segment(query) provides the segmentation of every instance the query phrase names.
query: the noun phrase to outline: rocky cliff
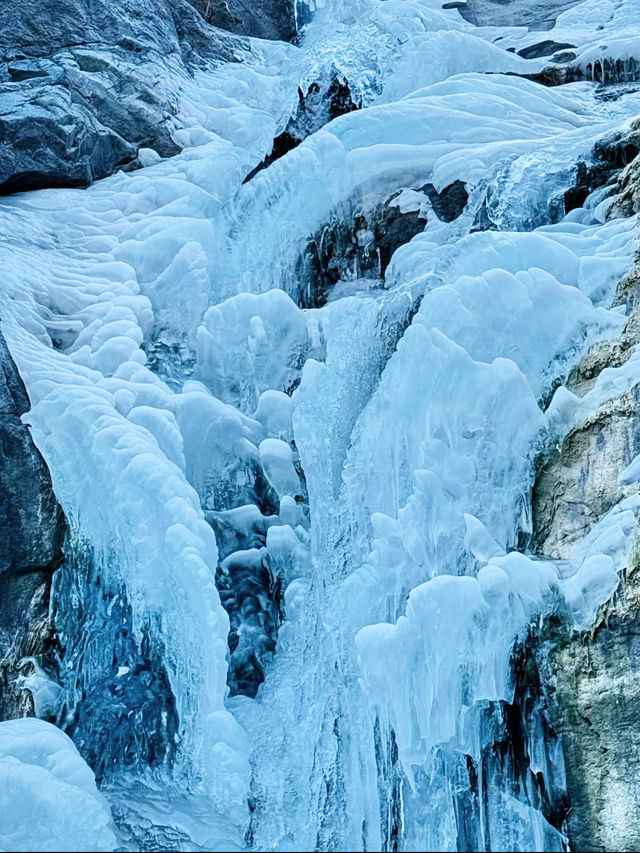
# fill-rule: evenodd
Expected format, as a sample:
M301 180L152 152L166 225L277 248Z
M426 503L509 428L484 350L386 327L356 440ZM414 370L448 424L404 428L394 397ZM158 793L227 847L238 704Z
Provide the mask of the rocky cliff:
M45 0L41 3L4 4L0 43L0 194L51 186L84 186L121 168L132 168L154 156L170 156L181 149L171 134L176 125L179 89L195 68L214 62L235 60L237 51L247 53L248 43L219 29L225 27L238 34L291 39L296 34L294 11L288 0L273 0L266 4L248 4L242 0L228 4L221 0L117 0Z
M595 624L587 632L577 633L557 624L544 629L534 645L533 654L540 668L543 701L554 730L561 735L565 760L569 806L567 825L570 849L582 851L619 850L640 850L640 739L636 728L640 706L640 573L637 553L612 599L601 610ZM533 494L534 547L537 553L564 560L576 543L622 498L639 490L630 465L640 452L639 390L636 386L600 405L570 431L559 448L541 462ZM632 355L640 339L640 263L617 288L616 304L624 306L628 319L620 339L595 345L569 376L566 387L583 397L608 368L621 367ZM640 158L636 158L621 174L608 216L630 215L639 211Z
M2 544L0 551L0 714L0 720L33 714L31 691L23 689L24 679L34 674L50 647L49 602L52 574L61 562L65 527L63 515L54 495L48 470L20 416L30 408L26 391L0 331L0 537Z

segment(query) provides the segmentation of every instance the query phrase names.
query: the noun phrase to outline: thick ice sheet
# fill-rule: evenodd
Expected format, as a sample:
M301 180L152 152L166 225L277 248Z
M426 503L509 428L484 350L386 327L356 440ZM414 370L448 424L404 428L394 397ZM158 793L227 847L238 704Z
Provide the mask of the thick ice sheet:
M598 204L551 225L548 204L571 184L576 161L587 155L595 139L626 123L640 105L634 92L603 105L588 82L548 90L516 75L541 69L541 60L523 60L503 48L530 43L523 29L474 28L437 2L360 1L322 4L299 46L253 42L240 63L202 71L184 85L177 138L186 148L180 156L102 181L85 191L51 190L1 201L3 330L33 403L27 420L52 473L54 488L79 539L89 542L106 583L126 588L136 638L148 631L162 653L179 717L177 759L150 778L109 780L108 795L137 814L133 822L178 828L193 845L231 849L251 840L256 849L381 849L391 788L380 782L380 757L395 735L406 793L403 842L405 849L454 849L455 810L441 755L479 748L478 706L509 697L508 662L512 643L547 606L561 606L582 626L614 587L635 533L635 503L604 520L607 535L588 540L568 567L533 560L517 551L530 526L528 500L536 452L589 401L574 401L560 390L546 416L540 404L594 340L617 335L625 320L607 306L636 249L634 221L606 222ZM456 180L467 183L469 203L454 223L440 223L427 203L427 229L394 254L383 287L342 281L325 307L304 311L295 304L299 253L332 216L351 221L403 189L409 196L429 181L440 191ZM257 698L227 697L229 621L214 583L217 564L222 573L266 567L281 580L285 618ZM346 76L366 108L338 118L246 183L297 105L298 87L335 72ZM493 834L524 849L533 844L561 843L532 805L508 795L492 780L505 817ZM558 35L569 26L588 57L601 13L587 0L579 28L575 9L558 18ZM624 40L633 8L620 0L603 23ZM497 230L469 233L485 199ZM247 618L243 640L249 658L257 626ZM617 375L622 384L636 381L635 360ZM593 395L608 394L605 376ZM218 543L212 525L227 531Z

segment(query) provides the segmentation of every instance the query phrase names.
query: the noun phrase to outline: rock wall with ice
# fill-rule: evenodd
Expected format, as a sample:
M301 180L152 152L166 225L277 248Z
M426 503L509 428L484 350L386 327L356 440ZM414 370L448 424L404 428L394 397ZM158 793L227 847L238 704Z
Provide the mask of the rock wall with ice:
M2 605L0 609L0 720L14 717L34 711L34 693L30 688L44 657L50 657L52 628L49 618L49 604L52 576L62 561L62 548L65 530L64 517L54 495L48 470L21 418L30 406L26 391L0 331L0 517L2 521L2 549L0 559L0 585Z
M540 626L528 640L528 655L542 672L541 690L551 723L562 739L566 765L566 786L571 805L566 821L572 849L631 849L638 844L637 785L638 752L632 739L637 705L638 673L634 649L637 626L637 548L614 596L602 607L587 631L571 632L562 624ZM638 263L619 285L615 302L625 309L626 323L621 337L594 345L568 376L569 399L580 400L564 439L544 455L539 466L533 494L533 542L538 553L563 558L589 527L619 501L637 494L637 388L633 365L638 338L637 313ZM615 186L611 214L637 212L633 189L639 179L637 159L626 169Z
M79 0L48 0L44 2L5 3L0 40L0 130L3 145L0 161L0 194L50 186L84 186L117 170L138 168L177 153L183 147L175 133L180 127L180 94L201 67L239 61L251 54L246 35L292 39L298 29L294 5L287 0L250 4L237 0L229 5L223 0L116 0L110 3Z
M437 0L331 0L296 7L299 42L226 39L230 61L205 60L191 75L163 70L160 79L175 100L172 158L144 157L139 170L117 173L84 189L51 189L5 198L0 205L3 331L31 401L23 419L46 462L68 525L63 562L54 577L49 606L55 653L29 676L35 712L67 732L96 775L125 849L567 850L567 789L562 739L547 713L541 677L528 652L534 627L560 623L568 633L588 630L632 563L640 501L632 488L619 495L559 553L535 549L540 535L530 501L541 459L572 435L581 418L635 384L635 357L580 397L565 387L573 367L596 346L615 347L627 321L614 296L638 249L637 222L624 193L612 204L610 182L636 150L640 92L629 75L615 90L593 71L594 51L605 36L615 62L631 62L638 12L628 0L581 4L560 14L551 30L529 32L518 20L473 23ZM559 64L586 69L564 85L543 86L557 53L540 46L545 40L575 53ZM34 842L9 827L16 850Z

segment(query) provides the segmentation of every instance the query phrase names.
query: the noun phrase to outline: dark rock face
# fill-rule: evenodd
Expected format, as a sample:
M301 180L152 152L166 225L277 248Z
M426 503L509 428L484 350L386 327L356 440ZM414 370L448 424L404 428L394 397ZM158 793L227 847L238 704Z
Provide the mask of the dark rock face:
M464 182L457 180L438 193L433 184L427 184L420 189L428 196L435 213L439 219L446 222L450 222L456 219L463 211L468 201L468 193Z
M278 39L288 41L294 40L297 35L298 27L296 19L295 0L263 0L257 4L254 0L228 0L230 9L236 23L228 28L235 32L267 39Z
M632 57L623 60L617 57L608 57L585 65L579 64L572 64L577 57L572 51L562 51L552 56L551 61L555 64L545 68L539 72L523 76L547 86L555 86L583 80L596 82L605 86L616 83L631 83L640 79L640 64ZM602 94L603 99L607 97L606 89ZM615 97L616 93L609 93L608 97Z
M189 0L207 22L235 33L266 39L293 41L297 35L299 26L306 21L297 19L303 9L296 10L295 0L263 0L256 2L249 0Z
M341 280L358 279L381 279L394 251L424 229L427 221L416 212L401 213L398 207L389 203L394 199L390 199L366 215L361 209L347 216L337 216L322 229L309 244L299 263L299 287L298 302L303 307L319 307L326 303L331 288Z
M16 58L22 53L31 58L44 58L64 49L83 45L88 46L99 44L133 50L138 46L150 49L165 47L168 52L178 47L180 37L192 37L206 38L193 7L182 0L121 0L108 4L98 0L44 0L32 5L28 1L20 4L6 4L3 10L3 26L0 36L0 47L5 62Z
M424 228L426 221L415 213L401 214L396 207L383 203L374 212L366 213L359 209L334 218L311 240L299 262L299 285L298 302L303 308L320 307L327 301L331 288L341 281L360 279L381 279L394 250ZM378 237L384 240L383 248L378 243ZM383 249L385 262L383 267Z
M394 252L424 230L427 216L418 210L402 210L399 200L400 193L396 192L370 210L353 203L349 209L337 211L328 223L311 239L298 263L299 292L297 298L301 307L319 307L326 303L331 288L339 282L357 279L383 279ZM442 221L451 222L461 214L469 200L467 190L463 181L456 181L439 192L429 182L415 191L427 198L435 214Z
M140 147L152 147L165 157L179 151L163 123L170 113L151 87L151 79L139 82L139 92L135 92L135 73L123 62L116 71L116 51L105 55L100 81L76 68L61 68L49 60L21 60L22 68L28 63L34 70L33 76L0 84L0 133L4 141L0 157L0 190L5 193L54 186L83 186L114 171L118 167L133 162ZM109 94L110 83L117 90L130 90L119 100ZM21 65L16 62L6 67L9 74ZM90 54L91 60L99 61L97 54ZM145 87L149 103L144 105Z
M176 107L176 94L172 89L180 75L205 56L230 60L229 38L208 26L197 10L185 0L50 0L36 3L4 4L0 44L0 193L52 186L82 186L127 164L134 165L140 147L152 147L162 156L170 156L180 150L171 138L171 119Z
M312 83L305 94L302 89L298 90L299 102L296 112L292 115L284 131L275 138L272 150L257 167L246 176L244 182L251 180L255 175L298 145L308 136L322 127L334 118L361 108L362 103L353 97L348 80L333 72L325 81Z
M543 57L573 48L576 46L568 43L558 43L548 39L530 46L518 51L518 55L526 59Z
M233 14L226 0L187 0L197 10L206 22L222 29L230 29L238 24L238 20Z
M635 122L628 132L615 134L609 138L598 142L593 148L592 159L589 163L582 161L578 163L574 185L564 193L562 209L565 213L582 206L588 195L595 189L610 183L613 192L616 188L616 181L621 170L633 161L640 151L640 122ZM627 176L627 182L633 180Z
M0 194L53 186L84 186L121 168L136 168L139 148L150 147L164 158L181 150L172 137L172 121L176 112L180 79L205 60L234 61L233 45L238 46L238 34L289 40L296 38L298 25L293 0L268 0L256 4L247 0L68 0L29 1L4 5L0 41Z
M54 567L59 563L64 527L62 514L53 494L49 473L42 458L34 445L27 427L19 417L29 409L29 402L23 385L0 331L0 518L5 546L0 553L0 573L21 573Z
M26 392L0 331L0 535L3 546L0 550L0 713L0 719L33 714L33 704L30 693L21 688L20 679L33 664L20 664L23 658L32 656L37 663L50 647L51 631L48 616L52 573L61 562L65 524L61 510L55 499L48 470L19 416L30 408Z
M5 573L0 575L0 600L2 604L0 611L0 720L12 719L25 716L33 716L35 712L33 696L24 683L24 678L33 672L33 661L40 663L48 659L52 643L52 627L49 620L49 606L52 572L46 570L33 570L23 573ZM52 721L46 711L42 716Z
M299 103L296 112L291 118L287 126L286 131L291 138L299 142L335 118L361 108L362 104L353 94L348 80L334 71L325 80L312 83L308 88L306 93L299 89Z
M158 634L149 623L138 634L132 630L132 612L124 587L109 585L97 566L92 548L70 532L65 560L56 575L52 607L52 621L55 627L53 654L46 664L60 686L60 695L55 722L68 733L101 782L124 767L140 770L147 767L169 766L175 754L179 724L175 701L165 664L166 650L153 639Z

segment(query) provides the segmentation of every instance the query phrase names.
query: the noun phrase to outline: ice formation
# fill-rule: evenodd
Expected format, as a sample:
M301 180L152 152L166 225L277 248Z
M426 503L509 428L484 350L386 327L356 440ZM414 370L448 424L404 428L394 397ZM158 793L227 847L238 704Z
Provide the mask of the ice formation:
M69 737L53 725L37 719L3 721L0 726L0 845L3 850L67 851L102 851L115 849L117 842L107 801L97 790L93 773L82 759Z
M534 559L525 552L536 454L619 384L640 382L640 361L633 357L579 400L560 384L592 342L619 334L625 318L610 302L637 249L635 220L606 220L607 199L596 193L567 216L548 214L597 140L624 126L640 111L640 93L632 87L606 101L589 80L549 89L527 78L545 65L511 53L540 37L521 28L474 27L436 0L329 0L319 4L298 46L254 41L244 61L199 72L183 89L178 155L76 190L47 190L6 198L1 202L3 331L32 401L27 419L71 526L69 552L54 598L64 648L58 706L47 710L87 754L102 754L101 781L126 846L146 836L153 849L391 850L460 849L462 800L476 797L477 849L562 849L565 841L528 794L497 774L472 782L467 769L483 752L490 709L513 696L510 662L513 646L544 613L555 609L584 627L615 588L633 546L640 503L631 498L616 506L563 563ZM0 726L0 755L26 793L20 838L12 808L2 806L2 849L113 849L107 809L66 736L44 723L25 721ZM301 300L300 258L331 221L354 225L394 197L399 210L423 212L425 229L396 250L383 277L343 276L327 299ZM596 56L639 61L638 6L631 0L588 0L560 16L549 38L574 43L578 63L593 64ZM347 78L364 107L335 119L243 183L265 157L295 108L299 88L334 72ZM466 184L467 200L453 221L440 221L424 186L440 194L457 181ZM123 735L113 732L108 702L123 689L135 707ZM374 235L362 226L358 247L373 251ZM87 806L66 816L71 792ZM32 824L27 816L42 810L48 822ZM149 666L163 673L150 687ZM118 751L133 731L131 752ZM637 463L621 476L637 480Z

